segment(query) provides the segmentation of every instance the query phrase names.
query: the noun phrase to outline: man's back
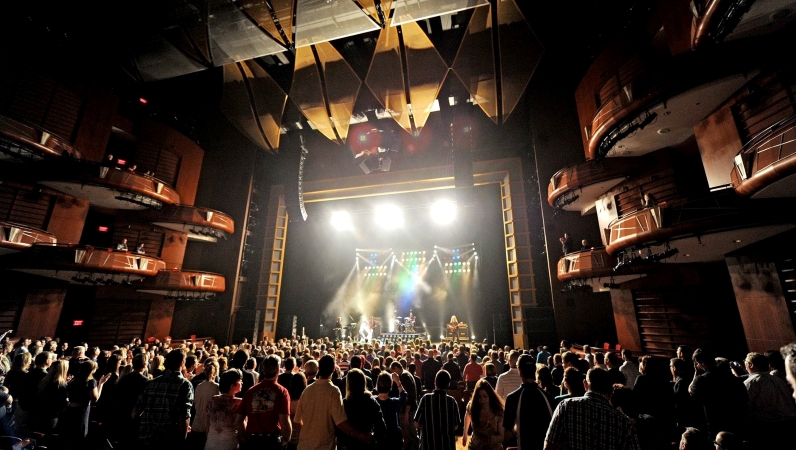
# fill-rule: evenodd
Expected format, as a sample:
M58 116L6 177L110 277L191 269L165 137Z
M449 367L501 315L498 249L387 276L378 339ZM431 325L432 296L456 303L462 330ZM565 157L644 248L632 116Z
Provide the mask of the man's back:
M190 418L190 411L193 404L193 389L191 383L177 371L171 371L167 370L164 374L148 383L139 397L134 410L140 418L139 439L143 440L148 443L153 443L165 439L172 439L179 432L179 422Z
M306 388L302 395L294 420L302 425L298 450L332 449L335 447L335 426L348 420L343 407L342 397L339 389L332 384L331 380L322 378Z
M517 446L519 450L539 449L543 448L545 436L553 414L554 397L542 390L534 383L524 383L521 387L508 395L505 402L505 412L502 426L507 430L512 431L517 425Z
M620 450L640 449L636 433L629 420L625 415L613 408L607 398L600 394L588 391L583 397L572 398L566 399L559 404L555 411L549 428L545 440L555 445L559 449L575 450L598 449L611 449Z
M456 446L455 430L460 424L461 418L456 400L451 396L446 394L444 390L435 390L434 392L424 395L421 399L414 420L419 424L421 431L421 442L423 450L454 450Z
M426 389L434 389L434 380L437 373L441 368L441 364L437 360L433 358L429 358L422 366L422 371L421 378L423 382L423 387Z
M512 392L519 388L522 384L522 378L517 368L511 368L506 372L502 374L498 377L495 391L501 398L505 399Z

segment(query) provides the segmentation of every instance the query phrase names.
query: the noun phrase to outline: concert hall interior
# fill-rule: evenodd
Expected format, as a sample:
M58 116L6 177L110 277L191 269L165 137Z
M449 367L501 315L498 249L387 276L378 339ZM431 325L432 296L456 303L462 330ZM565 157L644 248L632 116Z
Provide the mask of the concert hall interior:
M710 345L728 356L765 351L796 340L795 220L792 212L796 199L796 71L782 44L796 42L796 0L602 0L570 3L517 0L293 0L241 2L234 0L148 0L137 2L4 2L0 21L0 330L15 329L14 336L53 336L103 347L135 338L210 338L222 344L300 336L335 338L336 318L349 335L395 333L440 340L473 340L524 348L570 342L668 356L681 344ZM445 225L431 221L435 203L448 200ZM376 212L389 204L402 216L376 221ZM406 328L410 309L416 322Z

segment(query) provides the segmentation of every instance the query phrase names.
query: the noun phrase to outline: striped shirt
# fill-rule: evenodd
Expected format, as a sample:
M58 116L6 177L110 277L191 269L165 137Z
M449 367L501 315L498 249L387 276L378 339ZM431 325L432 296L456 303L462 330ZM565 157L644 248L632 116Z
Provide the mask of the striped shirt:
M592 392L588 392L582 397L565 399L559 404L554 413L545 440L563 449L572 450L610 449L617 450L639 450L640 448L636 432L627 416L613 408L607 398L602 395Z
M509 370L498 377L496 388L496 392L504 401L508 395L519 388L522 384L522 378L517 368L510 368Z
M433 393L425 394L421 399L414 419L421 428L421 450L455 450L456 446L455 430L461 425L461 418L456 400L444 391L436 389Z

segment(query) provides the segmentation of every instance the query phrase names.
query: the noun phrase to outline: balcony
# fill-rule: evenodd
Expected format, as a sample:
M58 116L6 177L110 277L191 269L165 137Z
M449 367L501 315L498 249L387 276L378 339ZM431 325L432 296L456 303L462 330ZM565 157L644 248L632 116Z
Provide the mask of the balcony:
M639 265L624 270L614 270L618 262L617 258L607 253L605 247L596 247L588 250L570 253L559 259L557 275L559 281L573 283L580 286L590 286L594 292L607 291L623 282L642 277L646 268Z
M93 205L111 209L139 210L150 209L161 209L163 205L178 204L180 199L179 195L172 187L157 179L149 176L114 167L91 163L82 162L63 165L50 171L39 183L43 185L75 197L87 200Z
M8 268L33 274L64 280L76 284L130 284L134 281L153 276L166 268L166 263L161 259L146 255L88 246L79 246L63 244L54 244L48 245L38 244L25 251L18 254L16 258L5 263Z
M225 291L225 278L221 275L207 272L172 270L160 270L155 277L148 278L139 285L137 291L162 295L167 298L179 300L205 300Z
M742 196L754 198L774 198L791 197L796 190L796 114L792 114L769 127L750 140L735 158L731 174L731 183L736 192Z
M196 241L216 242L220 238L225 238L234 233L234 220L227 214L207 208L184 205L166 205L159 211L153 214L151 220L152 224L165 228L181 232L187 233L188 239Z
M16 162L38 161L52 157L70 156L77 159L81 156L79 151L67 142L38 127L32 126L4 116L0 116L0 160Z
M605 231L608 244L605 251L618 257L621 262L634 262L638 259L655 262L664 259L668 262L707 262L723 260L725 254L796 227L789 210L795 205L780 199L770 200L745 201L735 195L732 190L724 190L699 199L685 199L681 202L647 207L622 216L611 222ZM663 251L652 250L657 247L663 247Z
M637 166L640 162L638 158L623 158L617 157L608 162L592 160L579 164L570 166L560 170L552 177L548 186L548 202L554 208L569 211L579 211L583 214L593 211L595 201L603 194L636 170Z
M57 241L56 237L51 233L24 225L8 222L0 221L0 255L14 252L26 249L37 243L50 244L55 244Z
M598 101L596 113L587 121L584 129L587 159L598 159L620 156L638 156L668 147L675 147L693 135L695 126L745 84L757 73L758 60L763 52L755 53L755 42L734 42L699 52L691 52L674 57L655 55L636 55L619 68L594 94Z
M796 10L796 6L790 1L758 1L736 0L696 0L691 3L696 13L696 18L693 25L692 40L692 48L705 47L716 44L729 37L737 39L758 32L761 28L770 33L777 30L792 20L792 15Z

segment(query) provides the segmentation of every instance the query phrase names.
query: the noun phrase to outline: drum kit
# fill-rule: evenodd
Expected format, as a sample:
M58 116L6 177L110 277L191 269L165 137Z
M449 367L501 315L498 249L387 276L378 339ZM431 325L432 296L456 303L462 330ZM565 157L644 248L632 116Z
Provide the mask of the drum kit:
M395 325L395 331L401 333L416 333L415 327L415 323L413 319L409 317L397 317L394 319Z

